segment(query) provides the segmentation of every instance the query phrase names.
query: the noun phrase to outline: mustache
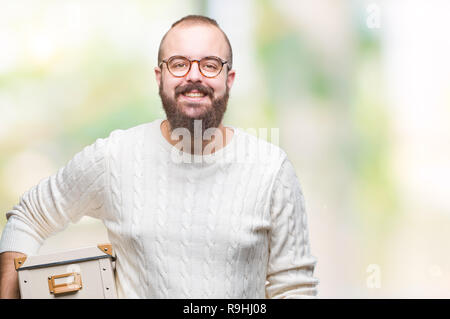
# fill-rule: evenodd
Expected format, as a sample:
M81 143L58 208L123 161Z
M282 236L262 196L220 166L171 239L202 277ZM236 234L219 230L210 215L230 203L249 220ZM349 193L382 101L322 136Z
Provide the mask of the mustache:
M197 90L197 91L206 95L207 96L212 97L213 95L213 89L211 88L205 87L199 84L198 84L191 83L186 85L178 87L175 90L175 97L177 97L181 94L183 94L193 90Z

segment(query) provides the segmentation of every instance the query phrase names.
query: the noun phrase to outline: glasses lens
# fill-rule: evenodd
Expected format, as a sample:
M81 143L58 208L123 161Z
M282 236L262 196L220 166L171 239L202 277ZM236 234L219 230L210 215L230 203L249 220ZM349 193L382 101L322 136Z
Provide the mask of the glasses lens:
M174 57L168 61L168 66L169 70L173 75L178 76L184 76L189 69L189 65L190 63L188 59L181 57Z
M221 71L222 65L221 61L218 59L210 57L206 58L205 58L200 61L200 67L203 74L208 77L213 77L215 76Z

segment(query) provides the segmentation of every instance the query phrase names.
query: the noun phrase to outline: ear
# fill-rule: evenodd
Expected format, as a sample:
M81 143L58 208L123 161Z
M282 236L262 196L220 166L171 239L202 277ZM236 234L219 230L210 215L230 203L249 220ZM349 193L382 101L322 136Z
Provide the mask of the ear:
M228 88L231 89L232 86L234 82L235 76L236 73L234 69L232 69L228 72L227 76L227 80L226 78Z
M154 69L156 81L158 85L159 88L161 85L161 72L162 72L160 68L159 67L155 67Z

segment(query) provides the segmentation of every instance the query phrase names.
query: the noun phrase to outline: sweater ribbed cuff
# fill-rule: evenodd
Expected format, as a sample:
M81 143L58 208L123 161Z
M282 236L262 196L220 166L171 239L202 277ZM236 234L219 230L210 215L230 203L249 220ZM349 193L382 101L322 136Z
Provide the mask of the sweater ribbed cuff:
M0 253L9 251L14 252L19 252L28 255L36 255L42 244L34 236L30 235L31 231L28 231L28 226L22 222L18 219L13 217L9 218L3 230L2 235L0 242Z

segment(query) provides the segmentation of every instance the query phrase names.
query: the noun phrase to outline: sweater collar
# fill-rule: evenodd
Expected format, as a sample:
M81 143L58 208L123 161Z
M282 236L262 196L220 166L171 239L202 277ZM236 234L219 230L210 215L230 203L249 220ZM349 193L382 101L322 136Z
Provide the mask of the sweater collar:
M215 163L220 160L222 160L226 157L231 156L235 148L238 134L239 134L238 129L231 125L226 126L232 129L234 133L229 143L217 151L211 154L205 155L195 155L179 150L167 141L163 135L161 129L161 125L164 119L158 119L153 122L154 126L155 134L157 137L158 142L167 152L167 153L174 163L181 163L189 165L190 164L197 166L202 166Z

